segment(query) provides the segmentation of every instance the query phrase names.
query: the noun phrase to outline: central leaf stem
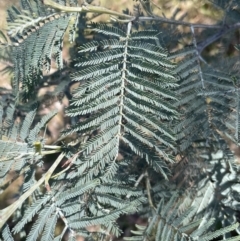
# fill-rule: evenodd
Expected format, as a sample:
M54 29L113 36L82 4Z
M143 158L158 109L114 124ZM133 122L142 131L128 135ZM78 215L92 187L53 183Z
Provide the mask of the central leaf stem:
M124 107L123 101L124 97L125 83L127 69L126 65L127 61L128 49L128 44L131 30L132 26L132 22L129 22L127 28L127 35L125 41L126 41L124 49L123 60L123 64L121 80L121 84L120 101L120 105L119 103L120 108L119 112L120 114L119 124L118 137L118 147L119 145L119 140L121 136L121 129L123 114L123 105Z

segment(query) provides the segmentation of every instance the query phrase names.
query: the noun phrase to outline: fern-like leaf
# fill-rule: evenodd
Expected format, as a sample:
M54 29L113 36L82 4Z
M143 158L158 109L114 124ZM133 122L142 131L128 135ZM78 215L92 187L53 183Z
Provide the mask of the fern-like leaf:
M211 219L203 225L205 219L198 219L194 220L193 217L196 213L196 208L192 207L188 207L186 211L182 213L179 212L179 202L175 199L179 196L175 194L170 200L167 204L163 205L164 203L162 199L159 203L156 212L153 216L147 227L137 225L137 231L132 231L136 236L124 238L129 241L134 240L151 240L152 235L155 236L155 240L162 241L177 241L188 240L192 241L196 240L207 241L213 240L215 238L223 235L237 229L239 226L238 222L227 227L211 232L209 230L214 223L215 219ZM238 235L228 240L240 240L240 235ZM188 222L184 222L185 219Z
M13 6L8 11L8 35L12 42L12 60L14 64L14 82L18 89L22 82L23 98L25 100L32 97L36 86L42 77L42 73L44 70L49 71L51 66L51 60L54 58L59 68L63 68L62 51L63 37L69 25L73 26L71 33L74 34L73 24L75 25L78 14L63 14L50 10L45 6L41 0L29 2L30 1L21 0L21 10L18 9ZM70 23L71 15L75 15L75 21Z
M75 90L71 106L68 111L68 116L90 116L64 132L65 135L74 132L81 134L97 132L98 134L94 136L81 146L81 158L84 163L88 162L88 174L92 172L99 173L96 169L99 161L108 165L112 162L115 162L120 150L120 144L122 141L129 146L131 150L142 157L146 158L147 162L153 166L156 171L160 171L167 179L166 171L166 164L161 159L170 162L174 161L167 152L174 150L174 142L175 138L172 131L168 126L167 119L177 119L177 111L169 101L170 100L176 101L177 99L174 93L169 86L177 86L174 69L174 65L168 60L166 50L151 43L144 42L146 32L135 32L131 33L131 24L128 24L125 34L122 29L102 24L93 24L93 30L101 34L113 36L113 39L89 43L81 47L79 52L82 56L79 63L76 64L80 70L72 76L73 81L81 81L80 87ZM157 33L151 30L148 32L155 39ZM103 51L95 53L100 47ZM90 53L85 57L86 51Z

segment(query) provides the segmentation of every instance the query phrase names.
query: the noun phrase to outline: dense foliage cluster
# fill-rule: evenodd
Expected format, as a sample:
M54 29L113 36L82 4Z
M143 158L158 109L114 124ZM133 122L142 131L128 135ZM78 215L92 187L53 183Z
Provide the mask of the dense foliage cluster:
M240 227L238 223L240 207L239 152L240 125L239 48L232 36L239 34L240 2L236 0L227 1L215 0L209 1L209 5L224 14L224 18L213 25L195 24L176 18L177 12L171 18L161 17L154 13L152 1L146 0L132 1L133 8L122 13L95 5L93 1L61 0L20 0L20 6L8 9L8 28L6 34L0 31L1 57L11 63L6 70L12 75L12 91L1 90L0 123L0 200L6 198L7 193L17 180L23 180L13 201L0 204L0 240L54 241L67 240L110 240L123 237L123 232L118 222L119 217L137 214L145 223L138 225L125 240L187 241L228 240L240 240ZM46 137L51 135L47 122L59 114L58 110L50 111L55 102L62 103L65 97L69 103L64 112L67 122L58 139L50 143ZM66 33L74 44L70 63L65 63L62 56ZM95 15L110 14L112 22L91 22ZM36 101L38 91L46 86L53 90ZM229 45L234 47L228 57L222 52L229 49ZM216 53L212 54L205 49L211 45ZM39 116L39 110L48 109L47 114ZM188 29L181 32L182 25ZM53 74L53 65L57 70Z

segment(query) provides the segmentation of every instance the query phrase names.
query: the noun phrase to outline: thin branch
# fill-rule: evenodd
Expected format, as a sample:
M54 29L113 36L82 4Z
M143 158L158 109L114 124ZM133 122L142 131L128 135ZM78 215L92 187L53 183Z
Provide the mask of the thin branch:
M51 0L43 0L43 3L48 6L57 10L64 12L93 12L101 14L109 14L114 16L123 17L128 19L131 20L135 19L135 17L130 15L124 14L114 11L108 9L103 7L95 6L88 4L84 6L80 7L72 7L64 6L55 2ZM208 28L221 29L223 25L215 25L199 24L195 24L187 22L174 20L165 18L163 17L150 16L146 17L144 16L138 18L138 21L160 21L164 23L168 23L172 24L183 25L191 27L192 26L195 28Z
M237 23L229 26L226 25L224 27L223 25L220 31L215 34L211 36L205 40L198 44L197 49L200 54L204 49L205 48L220 38L224 35L236 29L240 28L240 23ZM193 26L194 28L194 25Z
M220 29L224 26L220 25L215 25L199 24L195 24L183 21L174 20L172 19L168 19L163 17L151 16L143 16L138 18L138 21L142 22L145 21L160 21L164 23L166 23L180 25L191 27L192 25L195 28L207 28L216 29Z
M114 11L108 9L103 7L95 6L88 4L86 4L80 7L72 7L64 6L55 2L51 0L43 0L43 2L45 5L60 11L65 12L79 12L79 13L83 12L87 12L105 14L109 14L115 16L122 17L126 18L130 20L134 17L132 16Z
M225 24L223 25L216 25L200 24L196 24L183 21L174 20L172 19L168 19L164 17L159 17L154 15L150 16L142 16L137 18L133 16L116 12L103 7L95 6L88 4L84 6L80 7L70 7L61 5L51 0L43 0L43 3L48 6L57 10L64 12L90 12L102 14L109 14L113 16L123 17L127 20L124 21L132 21L136 19L136 20L141 22L146 21L158 21L171 24L180 25L196 28L221 29L220 30L220 31L208 38L204 41L197 45L197 49L200 54L203 50L206 47L217 40L221 37L229 32L234 30L238 28L240 28L240 23L237 23L229 26ZM113 19L116 21L115 17ZM119 21L123 21L125 20L121 20Z
M157 9L162 10L157 4L152 1L151 0L151 4L155 6Z
M142 180L147 174L147 172L145 172L141 174L137 180L134 185L135 188L139 185ZM129 192L126 197L128 200L131 196L131 195Z
M195 27L191 26L191 30L193 37L193 43L196 50L197 58L198 56L197 60L198 64L198 69L201 81L202 87L204 90L205 88L204 81L202 72L201 68L200 59L201 57L197 48L198 48L196 39L195 35L194 28Z
M146 176L147 172L145 172L141 174L137 180L134 186L135 187L137 187L140 183L142 179Z
M65 172L71 167L76 160L81 151L80 151L75 154L74 155L74 156L67 160L62 167L65 167L63 166L68 165L67 168L66 168L53 176L51 176L51 179L53 179Z
M47 172L43 175L41 179L40 179L27 191L16 201L9 206L1 210L0 211L0 230L2 227L13 213L17 210L30 195L45 181L45 185L48 190L49 188L49 186L48 181L51 176L56 168L63 158L64 157L64 153L61 153L54 163Z
M150 207L152 207L156 212L156 208L153 203L150 188L151 190L151 187L149 179L148 173L146 170L146 176L145 174L146 178L146 188L147 192L148 200Z

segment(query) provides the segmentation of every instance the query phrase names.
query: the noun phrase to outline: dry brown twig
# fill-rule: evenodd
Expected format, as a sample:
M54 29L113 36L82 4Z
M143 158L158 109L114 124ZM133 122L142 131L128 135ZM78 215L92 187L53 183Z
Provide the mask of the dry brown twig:
M0 230L9 218L23 203L45 180L45 186L48 191L50 190L50 187L48 182L52 175L54 171L61 161L65 155L64 153L61 153L59 156L47 172L26 192L20 196L20 198L9 206L1 210L0 211Z

